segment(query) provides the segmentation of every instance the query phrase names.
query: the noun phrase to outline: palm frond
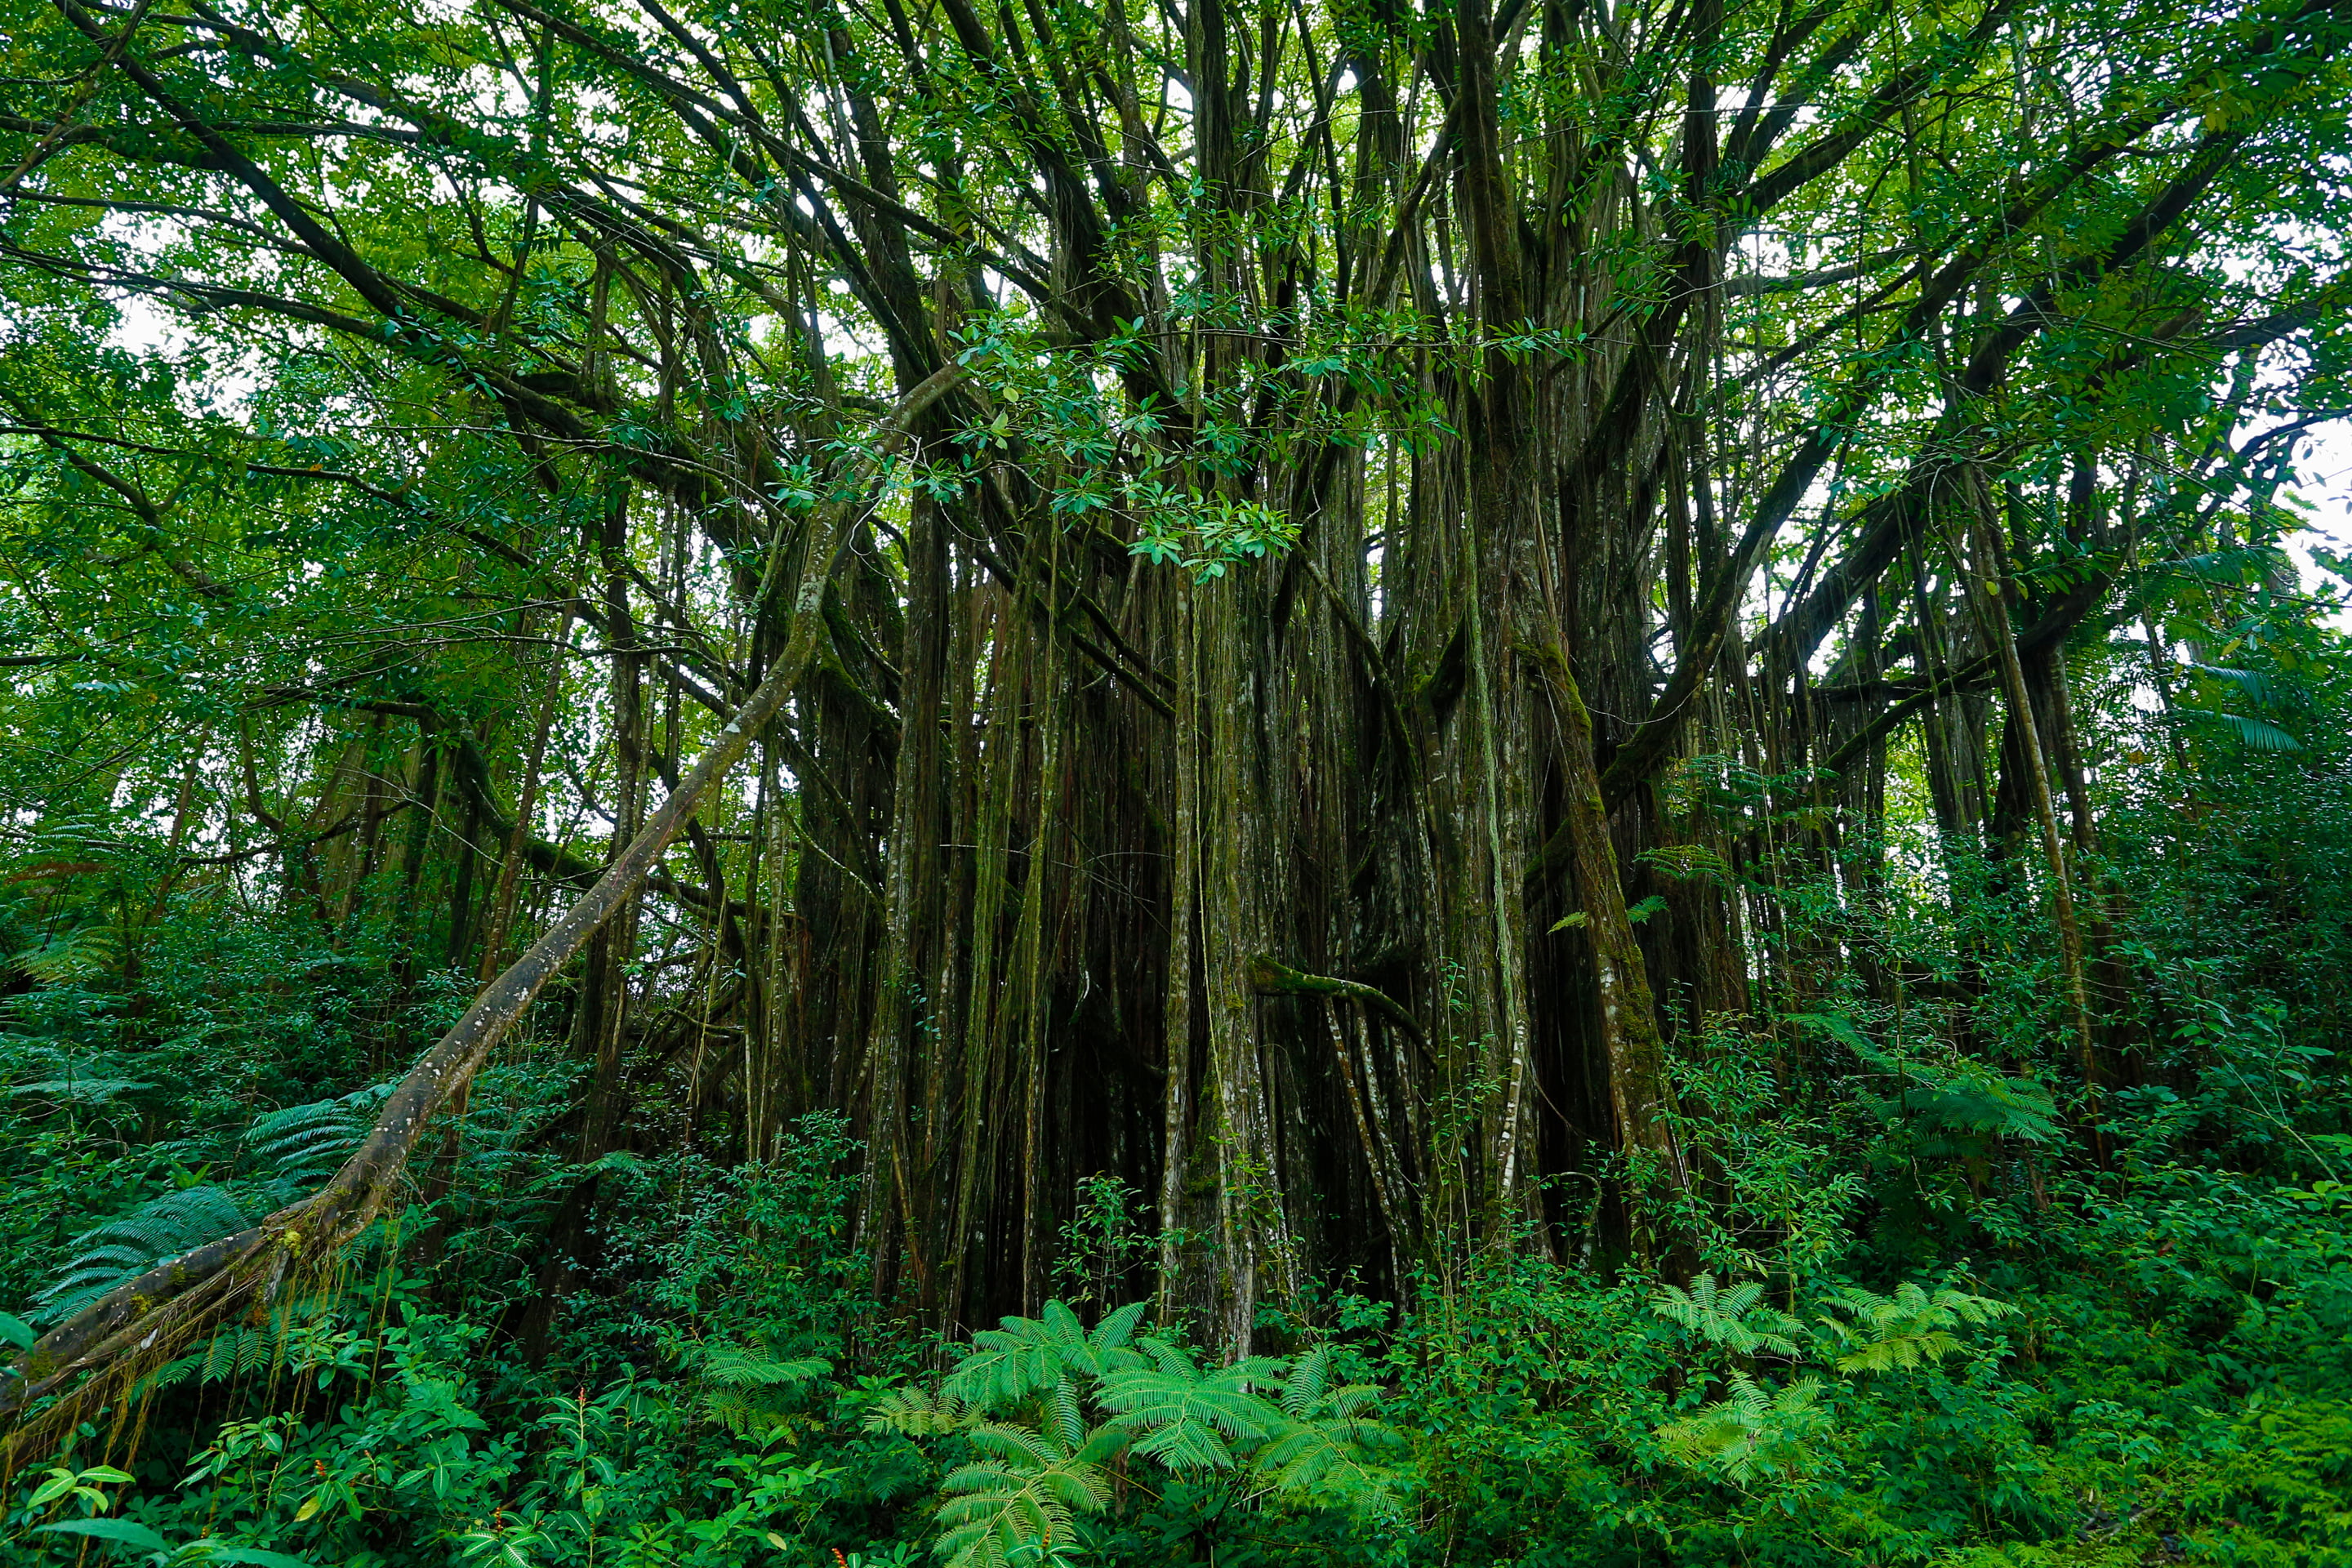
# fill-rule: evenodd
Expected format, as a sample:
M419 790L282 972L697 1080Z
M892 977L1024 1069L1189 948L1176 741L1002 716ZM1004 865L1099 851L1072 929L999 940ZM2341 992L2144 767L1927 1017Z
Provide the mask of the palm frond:
M2179 717L2209 721L2218 724L2251 750L2273 753L2298 752L2305 749L2300 742L2282 728L2265 721L2221 710L2180 709L2175 710Z

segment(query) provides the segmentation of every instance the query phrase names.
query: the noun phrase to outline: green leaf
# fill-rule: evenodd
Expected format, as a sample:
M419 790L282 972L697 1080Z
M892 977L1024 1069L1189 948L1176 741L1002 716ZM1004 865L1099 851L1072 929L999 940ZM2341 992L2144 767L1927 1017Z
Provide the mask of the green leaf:
M207 1537L184 1547L175 1562L194 1564L225 1563L244 1565L247 1568L313 1568L313 1564L306 1558L262 1549L223 1542Z
M1654 1312L1701 1335L1710 1342L1744 1356L1762 1351L1793 1359L1799 1352L1792 1336L1800 1326L1795 1318L1762 1304L1764 1287L1760 1281L1743 1281L1718 1288L1711 1272L1701 1271L1686 1291L1670 1284L1663 1286L1650 1302Z
M110 1518L62 1521L37 1527L36 1533L58 1533L79 1535L132 1546L143 1551L168 1552L172 1551L170 1542L152 1528L131 1520Z
M1730 1378L1728 1395L1685 1418L1659 1427L1656 1434L1671 1457L1689 1468L1713 1469L1738 1484L1762 1475L1791 1478L1817 1467L1821 1458L1817 1441L1830 1431L1829 1414L1819 1406L1823 1387L1818 1379L1807 1378L1771 1391L1742 1374Z

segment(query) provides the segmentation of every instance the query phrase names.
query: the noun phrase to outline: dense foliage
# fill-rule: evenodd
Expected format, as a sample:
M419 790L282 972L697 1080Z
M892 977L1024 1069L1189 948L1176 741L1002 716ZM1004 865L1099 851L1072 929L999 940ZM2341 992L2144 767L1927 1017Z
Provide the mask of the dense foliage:
M0 1555L32 1564L881 1564L2352 1563L2352 1116L2341 976L2352 956L2352 669L2343 564L2308 532L2298 455L2345 407L2350 14L2337 0L1737 0L1128 5L602 0L0 0Z

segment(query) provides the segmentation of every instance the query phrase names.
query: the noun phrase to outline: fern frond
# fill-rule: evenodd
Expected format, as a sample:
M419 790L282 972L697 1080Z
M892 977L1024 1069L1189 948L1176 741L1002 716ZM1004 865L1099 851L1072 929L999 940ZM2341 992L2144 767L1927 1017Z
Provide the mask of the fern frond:
M704 1394L703 1405L704 1411L731 1436L740 1439L754 1435L762 1424L761 1417L766 1414L751 1401L738 1394L728 1392L714 1392Z
M1942 1360L1963 1348L1953 1330L1961 1326L1983 1324L2014 1313L2014 1305L1945 1288L1931 1294L1915 1282L1904 1281L1887 1297L1851 1285L1841 1289L1825 1304L1852 1321L1823 1316L1820 1320L1836 1354L1833 1363L1839 1371L1854 1373L1907 1370Z
M1065 1375L1063 1352L1067 1344L1057 1342L1050 1316L1045 1321L1006 1316L999 1329L975 1332L971 1351L944 1382L942 1392L980 1410L1002 1410L1051 1387Z
M86 924L55 936L36 946L9 956L10 964L49 984L63 984L93 978L120 965L121 933L110 925Z
M1656 1434L1670 1456L1688 1467L1715 1468L1738 1484L1762 1475L1793 1476L1817 1466L1821 1457L1814 1444L1829 1431L1829 1414L1819 1406L1823 1385L1811 1377L1771 1392L1741 1374L1733 1376L1726 1398L1703 1407L1686 1418L1660 1426Z
M1074 1449L1083 1442L1086 1429L1077 1393L1071 1381L1066 1378L1057 1384L1045 1398L1045 1428L1066 1448Z
M1760 1282L1747 1281L1718 1289L1711 1273L1703 1271L1695 1279L1687 1291L1670 1284L1662 1286L1650 1303L1654 1312L1738 1354L1751 1355L1759 1351L1793 1358L1800 1352L1792 1336L1801 1325L1793 1317L1760 1304L1764 1288Z
M245 1143L248 1152L270 1166L276 1178L289 1184L305 1184L331 1173L364 1137L373 1121L373 1108L390 1094L392 1083L368 1086L340 1097L280 1109L259 1115L247 1131Z
M1089 1333L1068 1306L1057 1300L1046 1301L1038 1319L1003 1317L998 1329L975 1332L971 1352L944 1382L942 1392L979 1410L1001 1413L1077 1378L1094 1379L1146 1365L1144 1355L1132 1346L1134 1331L1148 1306L1138 1302L1108 1314Z
M886 1392L870 1405L863 1425L870 1432L892 1432L911 1437L936 1436L961 1429L975 1421L975 1414L964 1402L944 1393L935 1397L925 1390L911 1387Z
M251 1223L235 1199L222 1187L206 1184L170 1193L85 1232L75 1243L76 1251L58 1279L36 1299L43 1314L58 1321L158 1262L247 1228Z
M1285 1413L1295 1419L1304 1419L1325 1396L1333 1384L1332 1352L1329 1344L1319 1344L1294 1358L1283 1384L1280 1405Z
M1146 1364L1168 1376L1198 1377L1199 1370L1195 1359L1177 1345L1158 1336L1150 1336L1138 1342Z
M14 1099L37 1097L89 1104L102 1103L119 1096L155 1088L152 1083L127 1079L69 1078L47 1079L11 1086L0 1091Z
M1338 1384L1332 1347L1320 1344L1295 1358L1283 1383L1281 1407L1289 1421L1255 1455L1253 1462L1272 1490L1295 1501L1362 1510L1390 1501L1390 1473L1373 1461L1375 1453L1402 1447L1396 1431L1367 1414L1378 1406L1382 1391L1366 1384Z
M1252 1385L1277 1373L1280 1363L1253 1357L1234 1365L1187 1377L1160 1370L1136 1370L1114 1374L1103 1381L1098 1395L1101 1405L1115 1415L1112 1425L1133 1440L1134 1449L1173 1471L1233 1468L1236 1448L1254 1448L1285 1427L1286 1418L1277 1406L1252 1392Z
M831 1363L821 1358L782 1359L769 1346L759 1344L746 1346L722 1344L705 1348L701 1357L700 1372L712 1381L734 1388L786 1386L808 1382L832 1372Z
M1088 1348L1100 1363L1098 1373L1119 1369L1110 1361L1121 1352L1135 1354L1129 1349L1137 1329L1150 1307L1149 1301L1137 1301L1105 1315L1087 1337ZM1131 1364L1140 1364L1139 1358Z
M941 1484L947 1498L937 1516L944 1531L937 1548L949 1568L998 1568L1051 1561L1075 1546L1076 1514L1101 1512L1112 1493L1100 1461L1116 1450L1116 1436L1099 1430L1074 1450L1047 1435L1008 1424L988 1423L972 1427L968 1435L974 1450L984 1457L952 1470Z

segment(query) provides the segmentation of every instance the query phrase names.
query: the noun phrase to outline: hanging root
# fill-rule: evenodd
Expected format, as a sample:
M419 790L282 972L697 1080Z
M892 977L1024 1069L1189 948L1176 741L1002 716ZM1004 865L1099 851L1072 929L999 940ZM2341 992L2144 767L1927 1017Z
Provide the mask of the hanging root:
M279 1299L295 1280L329 1263L375 1213L375 1205L338 1223L325 1219L332 1188L273 1215L263 1223L163 1263L113 1290L37 1342L0 1393L0 1419L17 1422L0 1447L0 1474L49 1450L89 1415L252 1305L265 1305ZM35 1412L31 1407L71 1384L64 1397Z
M1375 1011L1402 1030L1417 1047L1425 1047L1425 1037L1420 1025L1408 1009L1372 985L1342 978L1313 974L1299 971L1263 953L1252 961L1248 972L1254 991L1260 995L1306 995L1351 999Z

